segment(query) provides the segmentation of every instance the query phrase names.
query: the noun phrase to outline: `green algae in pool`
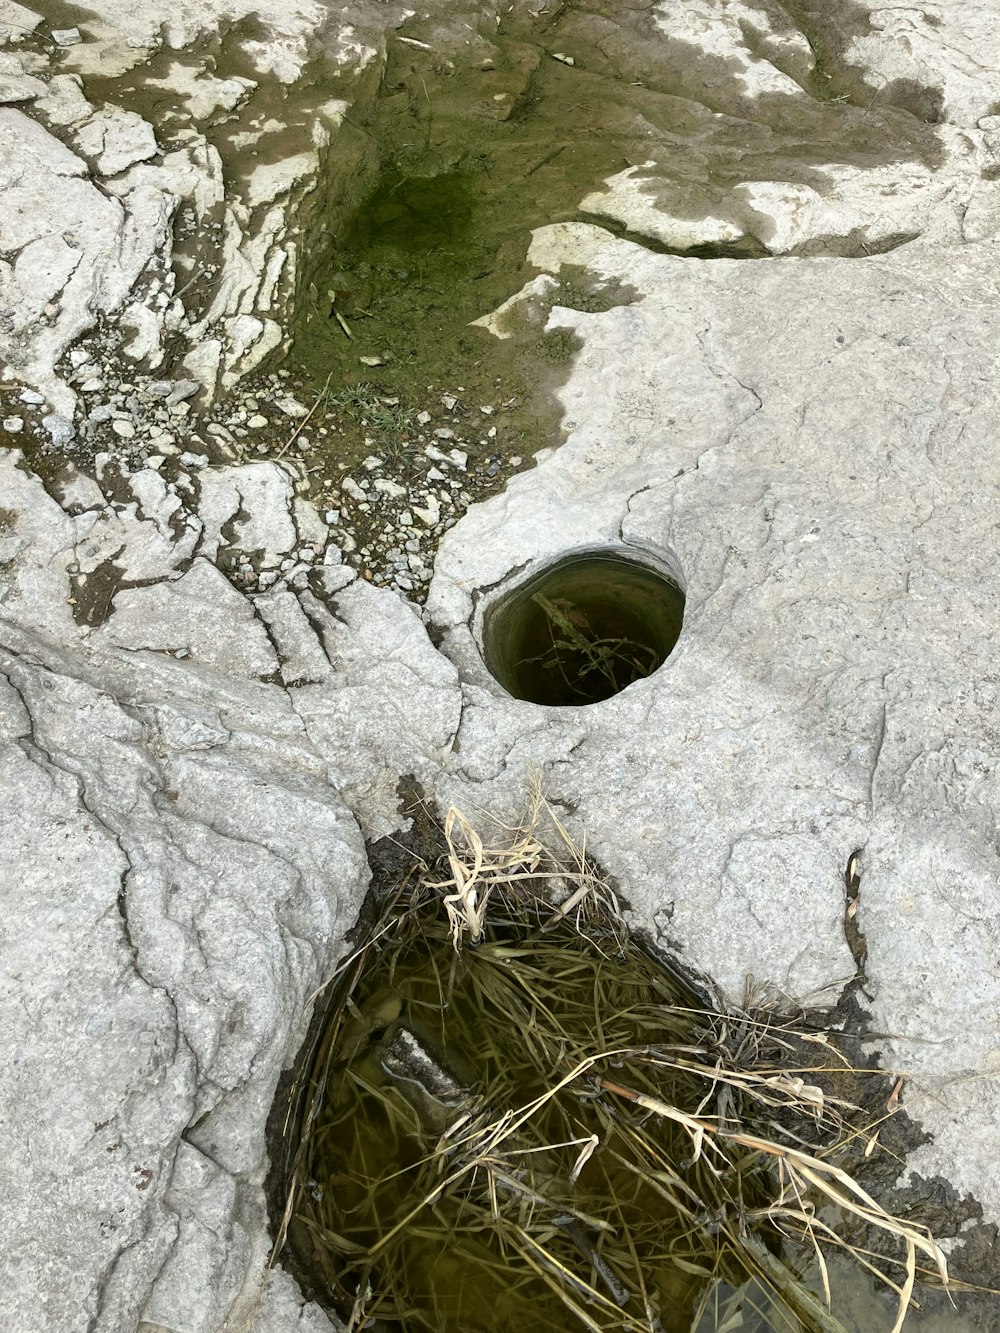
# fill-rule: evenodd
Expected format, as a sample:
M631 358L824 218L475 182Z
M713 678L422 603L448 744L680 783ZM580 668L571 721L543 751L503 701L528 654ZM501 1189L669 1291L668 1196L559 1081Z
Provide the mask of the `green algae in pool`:
M483 618L482 639L484 661L495 678L514 697L549 706L587 705L610 697L656 670L672 652L681 631L685 598L677 579L628 553L612 549L576 552L550 564L506 593L500 593Z

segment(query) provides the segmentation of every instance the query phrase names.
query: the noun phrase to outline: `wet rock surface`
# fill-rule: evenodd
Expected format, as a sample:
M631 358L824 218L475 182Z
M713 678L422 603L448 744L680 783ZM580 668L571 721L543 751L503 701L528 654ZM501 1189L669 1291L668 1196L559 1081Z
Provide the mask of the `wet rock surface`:
M313 995L335 968L369 880L363 840L402 829L397 784L408 774L437 802L518 812L531 765L648 927L735 994L749 973L806 1000L833 1002L853 981L889 1064L908 1072L904 1104L931 1137L906 1166L980 1200L988 1223L1000 1218L996 875L997 672L996 252L999 28L987 6L749 5L698 0L629 11L603 4L467 8L442 3L404 27L403 7L303 5L111 5L27 7L7 1L0 15L0 687L3 1022L13 1052L0 1088L9 1157L2 1181L6 1313L19 1330L318 1331L330 1324L280 1269L267 1273L264 1125L278 1078L303 1036ZM363 120L384 80L447 170L455 168L418 91L433 87L439 124L466 117L474 79L482 122L534 134L523 193L538 192L534 237L507 238L514 257L459 310L486 320L465 362L410 386L390 296L365 335L368 292L318 287L319 221L341 195L353 209L378 185ZM615 540L669 551L686 585L686 629L663 670L592 709L543 709L511 700L488 677L474 638L485 594L518 567L575 546ZM520 340L544 371L565 371L557 428L533 434L490 358ZM322 355L296 372L274 358L316 317ZM860 881L845 903L845 869L856 852Z

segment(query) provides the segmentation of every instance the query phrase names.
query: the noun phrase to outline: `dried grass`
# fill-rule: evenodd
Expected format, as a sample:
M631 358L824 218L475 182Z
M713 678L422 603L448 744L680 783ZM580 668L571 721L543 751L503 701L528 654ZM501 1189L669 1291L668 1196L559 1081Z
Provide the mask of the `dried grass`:
M950 1286L945 1256L926 1228L888 1213L852 1176L846 1160L865 1160L879 1131L836 1086L849 1067L833 1036L791 1019L758 995L741 1011L717 1007L629 936L614 892L535 787L528 816L516 829L494 824L488 836L455 809L444 820L444 856L386 909L378 929L345 969L287 1120L290 1190L276 1252L288 1233L330 1300L357 1330L372 1316L410 1330L583 1326L593 1331L691 1329L703 1318L735 1329L737 1313L755 1307L762 1326L783 1333L844 1333L831 1306L825 1255L847 1252L897 1293L899 1333L919 1278ZM427 1033L427 1045L458 1071L430 1093L390 1044L401 1029ZM897 1243L897 1276L844 1235L846 1222L853 1233L877 1231ZM817 1280L805 1280L811 1255Z

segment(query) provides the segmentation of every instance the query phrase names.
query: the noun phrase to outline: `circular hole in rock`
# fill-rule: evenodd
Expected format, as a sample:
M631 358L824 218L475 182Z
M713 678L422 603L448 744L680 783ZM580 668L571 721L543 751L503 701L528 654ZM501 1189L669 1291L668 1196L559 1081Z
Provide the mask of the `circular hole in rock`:
M482 625L482 654L490 673L513 697L548 706L589 705L608 698L655 671L673 651L682 627L685 599L681 584L662 559L636 552L633 548L605 547L574 551L542 567L508 589L496 592L485 612Z

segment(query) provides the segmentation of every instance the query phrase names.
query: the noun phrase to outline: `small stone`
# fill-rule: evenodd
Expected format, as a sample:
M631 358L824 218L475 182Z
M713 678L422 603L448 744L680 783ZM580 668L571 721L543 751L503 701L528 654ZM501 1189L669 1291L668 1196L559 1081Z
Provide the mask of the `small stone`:
M78 28L74 27L69 29L53 30L52 35L53 40L59 47L69 47L82 43L82 37Z
M452 411L457 404L457 398L452 395L446 394L441 396L441 400L447 411Z
M45 400L44 396L36 391L28 389L24 389L20 395L20 401L28 405L39 406L44 404Z
M10 433L19 433L23 430L24 424L23 418L19 417L9 417L2 420L2 425L4 430Z
M482 405L479 410L483 415L492 416L495 410L493 406L489 405Z
M339 525L341 516L339 509L326 509L324 516L325 520L328 525L333 526Z
M432 418L430 413L426 411L421 411L416 418L417 422L422 425L426 425L430 422Z
M522 457L518 455L514 455L509 459L510 466L513 468L519 467L523 461Z
M400 525L405 528L412 527L413 521L413 514L407 509L399 511L398 520ZM406 546L410 546L408 542Z
M92 377L84 382L81 386L81 391L85 393L93 393L102 391L105 386L104 381L99 377Z
M130 439L134 437L135 433L135 427L130 422L120 419L114 419L111 424L112 430L120 437L124 439Z
M248 427L252 429L261 429L269 424L269 419L259 413L250 417L247 422Z
M207 455L196 454L189 452L185 452L180 455L180 460L181 464L187 467L197 469L203 468L208 465L209 459Z
M115 408L109 404L99 404L92 409L88 416L89 421L95 424L101 424L111 419L115 413Z
M455 448L449 451L449 457L456 467L460 470L465 470L468 462L468 454L461 450Z
M69 357L70 361L75 369L91 361L92 357L90 352L83 348L75 347L70 350Z
M571 67L575 66L575 61L573 57L562 53L552 53L552 58L557 61L563 64Z
M148 434L151 439L157 439L165 433L162 427L156 424L148 426Z
M55 445L60 446L67 444L75 437L75 431L72 421L59 414L50 414L43 417L41 424Z
M147 385L147 393L151 396L161 398L166 398L173 390L174 386L172 381L163 380L159 381L154 381Z
M447 428L438 428L433 432L435 437L442 440L450 440L455 438L455 434L454 430Z
M381 366L385 363L382 358L377 356L359 356L359 362L364 365L370 367L376 367Z
M172 403L169 410L172 417L179 418L185 417L190 413L191 407L190 402L182 401Z
M365 492L357 482L351 477L345 477L341 483L343 491L349 496L356 501L362 501L365 497Z
M413 513L428 527L432 527L436 525L440 518L440 505L435 496L429 496L426 508L413 506Z
M374 471L383 466L383 460L375 455L370 455L361 462L363 467L370 472Z
M174 383L170 392L167 397L167 404L172 408L195 395L201 389L201 385L198 381L190 380L179 380Z
M280 397L275 399L275 406L287 416L295 418L301 418L308 415L308 409L290 394L285 394Z
M487 437L491 440L496 439L497 433L497 426L492 426L487 433Z
M374 481L374 489L384 494L390 498L400 499L407 495L407 488L391 480L383 478L379 478Z

